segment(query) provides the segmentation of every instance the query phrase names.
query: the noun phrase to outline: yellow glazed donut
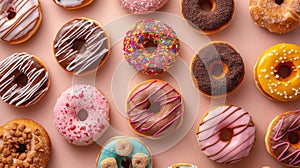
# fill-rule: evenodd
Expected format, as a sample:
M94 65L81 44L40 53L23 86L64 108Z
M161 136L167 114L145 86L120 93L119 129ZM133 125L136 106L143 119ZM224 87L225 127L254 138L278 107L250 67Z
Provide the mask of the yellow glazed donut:
M263 52L256 64L254 70L254 76L256 83L257 87L268 97L274 100L285 102L297 100L300 96L300 64L299 55L300 47L294 44L281 43L276 45L275 45Z

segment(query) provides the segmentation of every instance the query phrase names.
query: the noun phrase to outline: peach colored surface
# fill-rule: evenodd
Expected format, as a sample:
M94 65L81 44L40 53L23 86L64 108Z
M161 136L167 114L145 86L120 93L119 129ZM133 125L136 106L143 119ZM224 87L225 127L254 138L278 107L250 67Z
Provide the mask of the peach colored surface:
M267 154L264 145L264 135L269 122L277 115L285 111L294 110L298 108L299 101L288 103L282 103L271 101L265 98L257 89L254 82L252 73L255 63L261 52L273 45L280 42L299 43L299 38L300 28L287 34L281 35L272 34L257 26L253 22L249 14L248 5L249 2L244 0L236 0L236 9L234 18L231 25L221 32L209 36L211 41L218 40L226 41L232 44L243 56L246 67L246 76L240 88L231 95L226 98L226 104L232 104L244 108L251 114L256 125L256 140L253 150L249 156L241 161L230 165L222 165L213 163L205 157L199 148L196 140L195 131L199 121L203 114L210 108L211 100L200 95L200 100L198 109L188 114L195 113L197 117L193 126L188 133L177 145L167 151L154 155L154 168L165 168L172 164L180 162L189 162L194 164L201 168L260 168L267 165L273 168L279 168L283 167ZM94 19L105 25L118 18L127 14L119 5L116 0L96 0L89 6L82 9L71 11L65 10L57 6L50 0L40 0L43 12L43 18L41 26L37 33L28 41L19 45L0 44L0 60L2 60L11 54L17 52L28 52L37 56L44 61L48 68L51 76L51 85L50 89L44 98L37 104L31 107L22 109L11 107L0 101L0 124L15 118L29 118L35 120L45 127L49 134L52 142L52 155L48 168L55 168L69 167L76 168L91 168L95 167L95 162L100 146L96 144L86 147L78 147L67 143L57 131L53 124L53 114L52 110L56 100L63 91L72 86L73 76L67 73L56 63L52 50L52 43L55 36L60 27L69 20L75 17L89 17ZM96 76L95 84L107 97L111 105L111 123L114 128L125 134L133 136L136 135L131 131L126 119L118 112L114 102L111 90L111 82L116 68L122 59L122 46L120 41L112 48L110 57L104 65L98 72ZM165 7L160 10L162 11L180 15L180 11L179 0L169 0ZM193 55L193 52L186 44L182 44L182 49L181 56L188 66ZM149 78L139 74L127 83L121 84L130 89L134 87L138 82ZM177 84L175 80L167 74L158 77L168 81L176 87L182 84Z

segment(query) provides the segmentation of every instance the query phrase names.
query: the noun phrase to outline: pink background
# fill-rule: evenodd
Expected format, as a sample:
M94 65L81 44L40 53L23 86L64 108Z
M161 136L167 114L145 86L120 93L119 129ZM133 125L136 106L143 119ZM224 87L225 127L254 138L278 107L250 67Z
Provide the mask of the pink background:
M264 144L264 138L267 126L272 119L277 115L283 112L297 109L299 101L288 103L281 103L268 100L257 90L254 82L252 73L255 63L261 52L273 45L281 42L298 43L298 36L300 32L300 28L292 32L282 35L278 35L270 33L255 25L249 14L248 5L249 1L236 0L236 9L234 18L231 24L224 30L213 35L208 35L211 40L226 41L234 45L243 57L246 67L246 76L240 88L230 96L226 97L226 104L232 104L244 108L251 114L256 125L256 141L253 149L251 153L248 157L237 163L226 165L215 164L204 156L198 146L195 135L195 131L202 116L210 107L211 100L200 95L200 105L198 111L194 111L198 114L193 126L185 137L175 146L169 150L154 156L154 163L153 167L165 167L178 162L191 162L199 167L212 168L234 168L259 168L265 165L269 165L273 168L278 168L283 167L267 154ZM95 161L99 151L100 147L97 143L87 147L78 147L67 143L56 130L53 124L53 115L52 110L56 100L62 92L72 85L73 76L67 73L57 64L52 51L52 42L57 32L64 23L75 17L89 17L99 21L103 25L107 24L116 19L127 14L119 5L116 0L96 0L89 6L82 9L71 11L65 10L57 6L50 0L40 0L43 12L43 18L41 26L37 33L28 41L19 45L0 44L0 61L16 52L23 52L25 51L38 56L44 61L49 70L51 77L51 85L50 89L44 98L37 104L31 107L22 109L11 107L0 101L0 124L15 118L27 118L35 120L45 127L49 134L52 142L52 155L48 168L55 168L67 167L78 168L86 167L90 168L95 167ZM122 132L129 135L134 136L126 120L118 111L114 105L111 90L111 83L113 74L115 69L122 59L122 46L120 41L117 45L112 48L110 57L104 65L98 72L96 78L96 87L100 89L107 97L111 105L111 123L113 127ZM180 15L180 11L179 0L169 0L165 7L160 10L163 11ZM182 48L181 56L188 64L193 56L193 51L183 43ZM139 75L127 84L125 82L124 86L128 85L131 90L138 81L148 78L143 76ZM175 80L167 74L161 76L177 87Z

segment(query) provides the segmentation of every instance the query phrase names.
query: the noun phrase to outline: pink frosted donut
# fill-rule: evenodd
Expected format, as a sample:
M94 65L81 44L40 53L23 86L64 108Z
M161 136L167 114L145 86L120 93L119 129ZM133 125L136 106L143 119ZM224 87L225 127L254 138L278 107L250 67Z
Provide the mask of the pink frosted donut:
M89 85L75 85L67 90L62 93L62 94L57 100L56 104L54 108L54 122L57 129L64 137L68 142L74 144L74 145L85 146L92 144L95 140L99 139L109 126L109 105L106 99L97 88Z
M168 1L169 0L117 0L123 9L125 9L128 13L137 14L145 14L153 12L163 7Z
M197 131L197 135L198 141L204 154L210 159L218 163L232 163L240 160L248 155L252 149L255 138L255 129L254 124L249 113L242 108L230 105L216 107L206 113L202 119Z

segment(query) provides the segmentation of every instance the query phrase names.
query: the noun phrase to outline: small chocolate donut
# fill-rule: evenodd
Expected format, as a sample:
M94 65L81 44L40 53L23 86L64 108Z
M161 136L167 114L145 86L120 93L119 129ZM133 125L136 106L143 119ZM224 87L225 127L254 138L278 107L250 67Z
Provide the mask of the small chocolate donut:
M232 46L227 43L223 42L212 42L202 48L198 52L194 57L191 64L191 69L192 75L196 88L198 88L200 92L209 97L222 96L230 93L234 91L240 84L244 77L245 70L243 61L240 55Z
M203 32L207 34L211 34L219 31L225 28L229 23L232 19L235 9L235 5L234 0L182 0L181 3L181 10L183 17L187 20L190 25L201 32ZM209 10L203 9L204 4L208 4L211 8Z

